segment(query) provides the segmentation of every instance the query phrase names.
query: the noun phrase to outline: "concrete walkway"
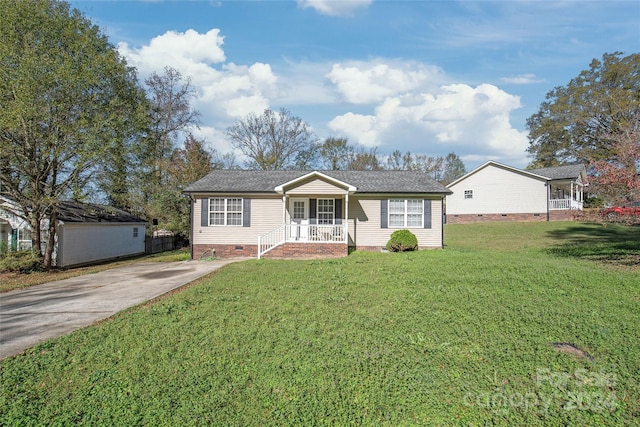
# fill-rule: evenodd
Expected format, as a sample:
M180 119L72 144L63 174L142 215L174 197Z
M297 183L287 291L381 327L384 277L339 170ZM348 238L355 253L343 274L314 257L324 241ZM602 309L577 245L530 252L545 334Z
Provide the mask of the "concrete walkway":
M137 263L100 272L34 286L21 290L16 290L0 294L0 359L18 354L24 350L48 339L60 336L108 317L122 310L154 298L193 281L235 260L217 260L215 261L193 261L162 263Z

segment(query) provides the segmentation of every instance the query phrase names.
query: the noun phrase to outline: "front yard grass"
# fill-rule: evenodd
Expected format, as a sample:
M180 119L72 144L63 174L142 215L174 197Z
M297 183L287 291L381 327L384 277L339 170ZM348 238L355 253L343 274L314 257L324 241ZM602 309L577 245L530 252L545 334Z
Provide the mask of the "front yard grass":
M640 280L634 264L607 262L620 256L630 261L640 253L640 228L569 223L512 224L448 225L445 230L446 249L408 253L355 253L344 259L313 261L254 260L229 265L197 284L166 298L125 311L100 324L48 342L0 363L0 425L225 425L229 426L342 425L637 425L640 416ZM556 349L575 348L574 355Z

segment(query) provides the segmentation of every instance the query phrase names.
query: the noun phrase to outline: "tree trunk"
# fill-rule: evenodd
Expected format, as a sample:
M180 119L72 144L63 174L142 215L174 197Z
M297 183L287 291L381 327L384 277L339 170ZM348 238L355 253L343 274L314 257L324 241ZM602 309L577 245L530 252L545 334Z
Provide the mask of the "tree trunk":
M53 263L53 251L55 246L56 228L56 215L55 210L53 210L49 216L48 237L44 257L44 264L45 268L50 269Z
M42 259L41 244L41 237L40 218L35 214L33 213L28 216L29 221L29 225L31 229L31 238L32 246L31 250L38 258Z

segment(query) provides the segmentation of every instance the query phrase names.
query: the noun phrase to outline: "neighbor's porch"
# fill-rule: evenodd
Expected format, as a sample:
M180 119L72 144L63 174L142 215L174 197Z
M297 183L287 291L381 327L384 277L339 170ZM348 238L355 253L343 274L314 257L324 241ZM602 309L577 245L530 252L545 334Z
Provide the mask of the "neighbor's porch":
M584 185L578 181L558 181L549 183L549 210L582 210L584 205Z

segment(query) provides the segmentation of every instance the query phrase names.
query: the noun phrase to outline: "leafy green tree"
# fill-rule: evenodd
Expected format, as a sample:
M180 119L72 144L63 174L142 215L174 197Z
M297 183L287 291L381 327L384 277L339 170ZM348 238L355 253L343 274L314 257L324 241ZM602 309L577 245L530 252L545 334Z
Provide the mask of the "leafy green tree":
M160 227L171 231L186 238L189 234L190 210L189 196L182 194L182 190L189 184L203 177L215 168L222 168L222 164L213 160L217 153L210 152L205 148L203 140L196 139L192 134L188 134L182 147L174 150L170 160L165 164L166 184L164 190L155 194L148 213L149 217L157 219Z
M246 117L237 121L226 130L226 134L233 146L241 151L248 159L246 166L250 169L273 170L298 169L307 169L312 167L317 149L316 138L311 129L301 118L292 115L290 111L282 109L277 112L267 109L260 115L250 114Z
M18 205L17 214L28 222L32 229L33 248L49 268L52 264L53 245L55 238L55 207L59 200L74 194L78 196L95 175L99 164L114 147L114 143L136 131L134 122L128 119L136 115L142 102L135 74L96 27L78 11L70 8L67 3L50 0L2 0L0 4L0 128L0 185L3 193ZM47 246L43 255L41 226L48 218L50 226Z
M527 123L530 144L528 151L533 157L532 167L545 167L578 161L585 163L609 158L612 154L611 138L603 138L603 135L613 135L621 133L640 112L640 54L635 53L624 57L620 51L612 54L604 54L602 60L593 59L588 70L583 71L566 86L556 87L548 93L538 112L528 118Z

